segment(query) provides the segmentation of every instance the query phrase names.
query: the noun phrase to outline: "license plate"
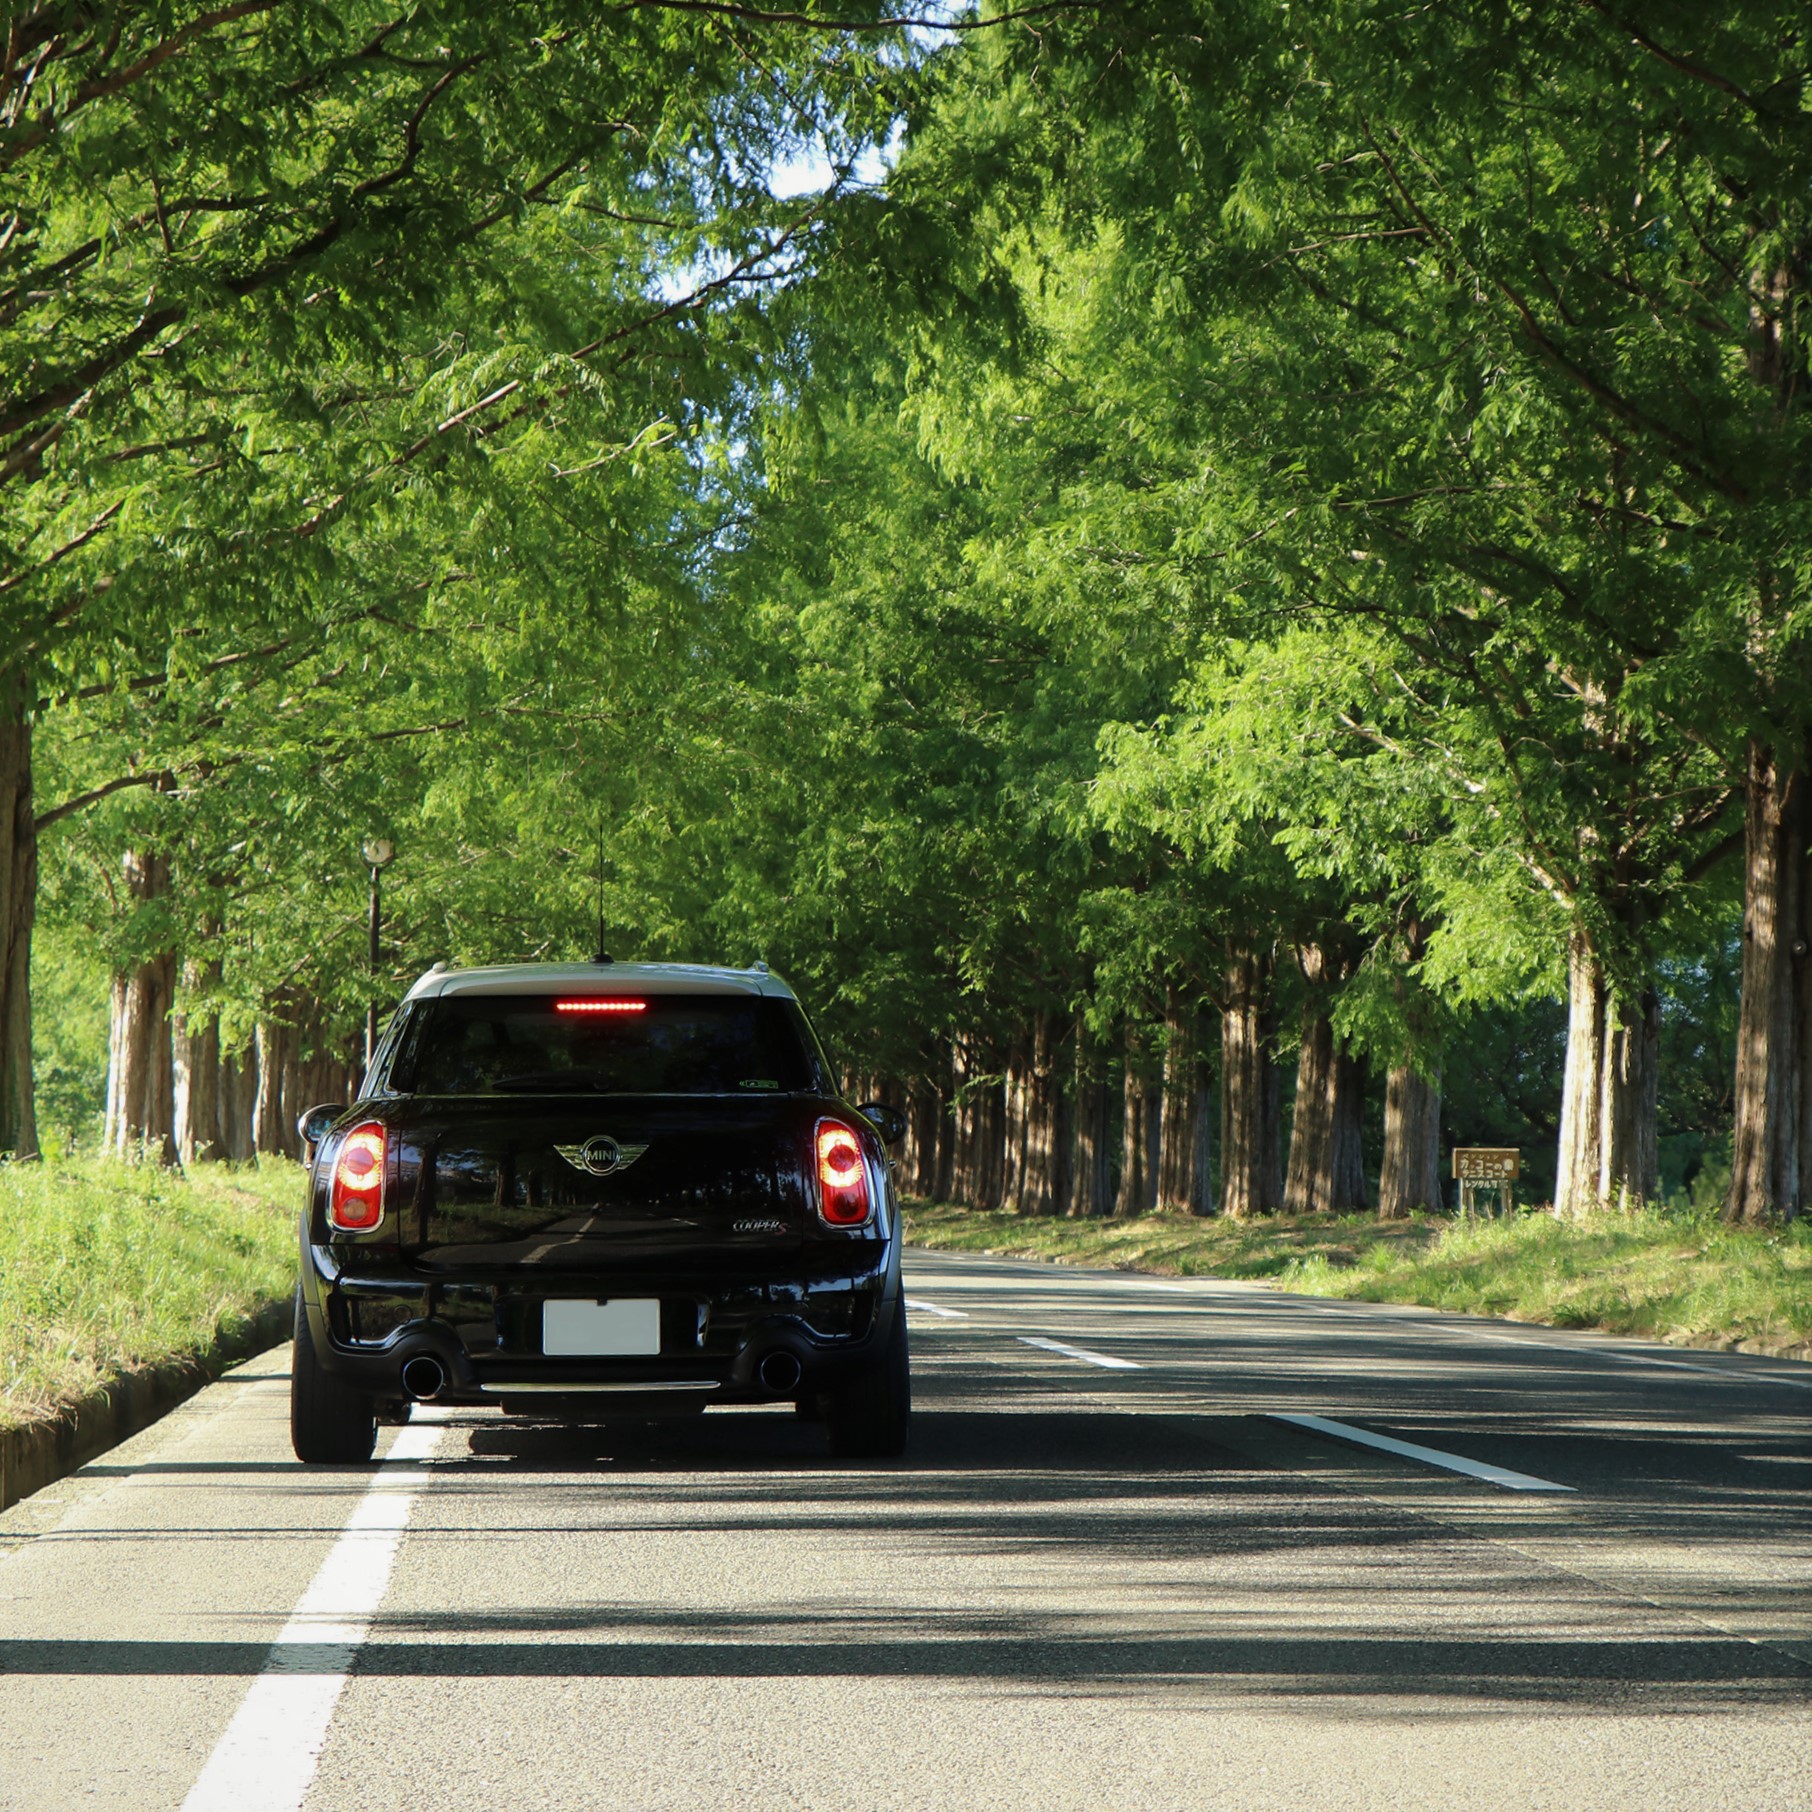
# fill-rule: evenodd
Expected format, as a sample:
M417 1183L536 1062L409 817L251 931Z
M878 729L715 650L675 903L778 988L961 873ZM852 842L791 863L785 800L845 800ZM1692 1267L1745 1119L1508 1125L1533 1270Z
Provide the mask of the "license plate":
M543 1304L542 1352L549 1356L616 1356L657 1355L660 1351L660 1305L657 1299L615 1299L603 1301L555 1300Z

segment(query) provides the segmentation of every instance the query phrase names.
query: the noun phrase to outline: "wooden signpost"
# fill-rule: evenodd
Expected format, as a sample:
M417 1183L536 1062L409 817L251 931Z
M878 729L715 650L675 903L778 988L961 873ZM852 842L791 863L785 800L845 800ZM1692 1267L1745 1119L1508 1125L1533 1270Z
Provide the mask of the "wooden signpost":
M1472 1215L1488 1198L1493 1205L1483 1211L1510 1215L1514 1209L1513 1181L1520 1177L1520 1150L1516 1148L1456 1148L1452 1152L1453 1177L1460 1182L1460 1207L1463 1215Z

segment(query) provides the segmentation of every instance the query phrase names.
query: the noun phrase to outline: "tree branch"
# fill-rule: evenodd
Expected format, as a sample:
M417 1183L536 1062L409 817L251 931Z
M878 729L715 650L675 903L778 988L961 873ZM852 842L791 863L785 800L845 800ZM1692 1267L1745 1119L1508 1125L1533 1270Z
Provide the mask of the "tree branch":
M1598 14L1662 63L1735 99L1755 114L1776 123L1804 123L1803 117L1773 113L1737 83L1664 47L1634 24L1613 11L1603 0L1577 0L1585 8Z
M286 0L235 0L232 4L201 15L160 42L138 60L104 78L93 78L78 86L68 105L57 113L47 113L32 130L20 134L0 154L0 171L8 168L61 130L73 115L94 102L115 96L180 53L191 43L222 25L279 8Z
M862 34L905 29L963 32L986 30L1021 19L1099 10L1100 0L1043 0L1037 4L981 18L957 20L916 15L897 15L871 19L824 17L793 11L771 10L733 0L631 0L611 10L622 12L652 10L720 16L754 23L796 25L819 31Z

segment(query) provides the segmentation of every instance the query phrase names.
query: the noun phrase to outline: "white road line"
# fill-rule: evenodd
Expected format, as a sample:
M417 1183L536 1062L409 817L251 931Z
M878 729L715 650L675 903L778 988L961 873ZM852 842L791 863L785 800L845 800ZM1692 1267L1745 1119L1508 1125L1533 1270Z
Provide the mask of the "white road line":
M1789 1388L1812 1389L1812 1379L1799 1379L1735 1367L1719 1367L1637 1354L1629 1354L1601 1348L1570 1348L1554 1342L1536 1342L1549 1351L1590 1351L1622 1362L1687 1371L1718 1378L1729 1382L1774 1384ZM1516 1343L1515 1337L1492 1336L1508 1344Z
M908 1309L932 1315L936 1317L957 1319L968 1318L967 1312L950 1309L920 1299L904 1298L905 1305Z
M442 1435L438 1425L407 1426L397 1434L388 1455L301 1599L185 1801L181 1812L298 1812L310 1787L338 1698L384 1594L403 1530Z
M1435 1330L1454 1341L1474 1340L1582 1358L1603 1358L1623 1363L1690 1372L1728 1382L1750 1385L1773 1384L1788 1388L1812 1389L1812 1378L1801 1379L1740 1367L1716 1366L1617 1350L1606 1346L1578 1344L1541 1338L1538 1334L1511 1335L1476 1329L1446 1327ZM1411 1317L1397 1316L1393 1319L1408 1323Z
M1620 1351L1613 1347L1542 1338L1540 1324L1529 1324L1529 1332L1512 1335L1452 1324L1446 1316L1409 1305L1403 1307L1313 1296L1285 1291L1251 1280L1200 1277L1184 1282L1096 1273L1079 1280L1061 1280L1081 1289L1112 1283L1153 1291L1206 1292L1256 1296L1274 1303L1324 1312L1331 1319L1384 1322L1428 1332L1454 1342L1491 1342L1583 1359L1600 1358L1629 1364L1685 1371L1741 1385L1771 1384L1790 1389L1812 1390L1812 1376L1798 1377L1741 1366L1720 1366ZM941 1282L944 1289L985 1291L993 1286L954 1276ZM1205 1294L1200 1309L1222 1306ZM933 1313L961 1313L929 1309ZM910 1302L908 1306L931 1307Z
M1116 1357L1105 1355L1047 1338L1018 1336L1021 1343L1108 1369L1144 1369L1138 1363Z
M1530 1324L1530 1332L1513 1335L1449 1323L1443 1316L1408 1309L1396 1310L1387 1305L1297 1295L1295 1302L1328 1312L1335 1320L1352 1310L1366 1311L1352 1319L1386 1321L1427 1331L1454 1342L1486 1342L1581 1358L1602 1358L1623 1363L1691 1372L1742 1385L1771 1384L1793 1389L1812 1390L1812 1377L1799 1378L1742 1366L1719 1366L1622 1351L1610 1346L1572 1342L1543 1338L1539 1324Z
M1573 1492L1576 1488L1379 1434L1327 1418L1274 1412L1268 1419L1295 1425L1332 1438L1376 1449L1498 1485L1511 1490L1534 1492Z

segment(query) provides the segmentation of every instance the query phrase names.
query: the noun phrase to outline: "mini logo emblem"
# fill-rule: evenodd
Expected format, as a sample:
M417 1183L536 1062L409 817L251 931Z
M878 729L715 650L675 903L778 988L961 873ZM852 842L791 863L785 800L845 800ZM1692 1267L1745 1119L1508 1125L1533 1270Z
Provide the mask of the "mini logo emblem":
M622 1144L607 1135L597 1135L578 1145L556 1145L555 1152L575 1167L598 1177L608 1176L628 1167L647 1150L646 1144Z

